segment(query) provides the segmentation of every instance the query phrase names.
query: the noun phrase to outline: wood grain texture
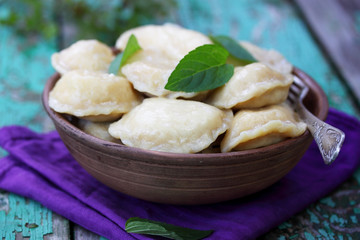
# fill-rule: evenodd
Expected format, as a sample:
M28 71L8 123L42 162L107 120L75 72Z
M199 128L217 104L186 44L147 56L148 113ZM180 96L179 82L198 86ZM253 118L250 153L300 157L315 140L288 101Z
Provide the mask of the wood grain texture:
M360 70L359 66L360 60L360 23L358 19L360 12L360 2L356 0L323 1L301 0L296 0L307 20L311 28L329 56L330 56L337 69L347 81L353 93L357 98L357 100L360 104Z
M74 225L74 240L106 240L106 238L96 235L98 234L92 233L92 232L85 229L80 226L76 225L75 227Z
M49 210L37 202L24 198L14 194L1 191L0 194L0 239L4 238L6 239L20 239L24 238L37 239L43 239L45 235L48 240L55 240L68 239L68 234L64 234L63 230L68 230L68 221L56 216L56 221L53 222L53 213ZM54 234L53 229L57 233L62 235Z
M53 212L52 213L52 226L53 224L52 234L49 234L45 235L43 239L46 240L66 240L70 239L70 234L71 236L70 229L70 225L71 223L66 219L65 219L61 216Z

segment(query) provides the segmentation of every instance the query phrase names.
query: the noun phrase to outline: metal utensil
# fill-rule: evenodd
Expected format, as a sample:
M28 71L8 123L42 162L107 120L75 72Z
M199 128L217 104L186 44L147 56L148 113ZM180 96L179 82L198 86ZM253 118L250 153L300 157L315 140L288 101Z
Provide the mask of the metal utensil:
M326 164L331 164L335 160L339 153L345 138L345 134L340 130L326 123L319 119L309 112L303 104L303 101L309 90L309 88L298 78L294 75L294 81L290 88L288 98L289 101L305 123L306 123L308 128L315 140L322 155L323 159Z

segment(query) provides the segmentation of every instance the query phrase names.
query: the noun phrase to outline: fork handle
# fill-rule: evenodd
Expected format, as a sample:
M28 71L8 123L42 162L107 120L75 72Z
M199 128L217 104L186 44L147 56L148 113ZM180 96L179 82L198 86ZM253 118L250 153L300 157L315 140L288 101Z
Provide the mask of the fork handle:
M314 138L314 139L318 146L324 161L327 164L331 164L335 160L339 153L345 138L344 132L324 122L316 117L310 112L301 104L299 104L297 109L299 114L303 120L307 125L309 130Z

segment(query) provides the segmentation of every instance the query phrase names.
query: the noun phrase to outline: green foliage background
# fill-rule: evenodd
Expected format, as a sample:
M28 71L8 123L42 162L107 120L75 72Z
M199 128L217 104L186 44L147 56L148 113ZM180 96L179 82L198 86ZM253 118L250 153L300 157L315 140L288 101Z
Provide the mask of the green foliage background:
M113 45L118 37L124 30L148 23L161 23L165 18L169 19L176 10L177 5L175 0L108 0L104 1L94 0L0 0L0 25L12 26L18 33L29 37L40 36L48 39L57 37L59 48L65 47L73 41L84 39L95 38L108 44Z

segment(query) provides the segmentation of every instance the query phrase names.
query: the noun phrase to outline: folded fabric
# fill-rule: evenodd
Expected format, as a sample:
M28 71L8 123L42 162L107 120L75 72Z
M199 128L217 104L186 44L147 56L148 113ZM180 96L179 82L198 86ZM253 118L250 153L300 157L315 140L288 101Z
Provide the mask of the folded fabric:
M57 213L85 228L109 239L150 239L152 237L138 234L129 234L124 230L126 220L131 217L140 217L201 230L215 230L207 239L254 239L280 224L315 201L329 193L348 178L360 164L360 149L358 145L360 138L360 122L354 118L331 108L327 122L345 132L346 138L341 151L335 162L329 166L324 164L317 146L313 143L302 159L293 170L282 179L270 187L258 193L240 199L216 204L197 206L178 206L153 203L137 199L115 191L105 186L87 173L72 157L55 131L43 134L36 133L24 127L18 126L3 127L0 131L0 144L9 154L0 160L0 188L35 200Z

